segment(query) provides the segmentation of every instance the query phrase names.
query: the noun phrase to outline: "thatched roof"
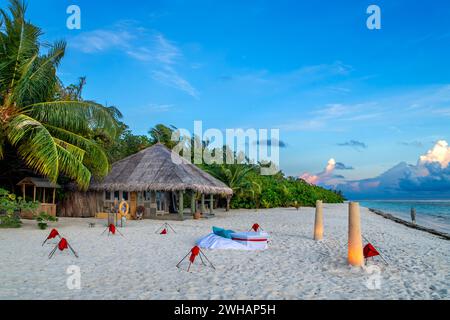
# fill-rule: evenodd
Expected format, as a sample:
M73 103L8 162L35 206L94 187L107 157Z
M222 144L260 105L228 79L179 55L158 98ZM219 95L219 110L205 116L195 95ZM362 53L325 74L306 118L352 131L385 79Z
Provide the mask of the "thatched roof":
M104 190L141 191L151 190L156 191L169 191L192 190L209 194L233 194L232 190L222 182L187 161L161 144L157 144L128 157L113 164L111 172L100 182L95 182L91 184L90 189L100 191Z
M58 184L50 182L48 179L35 177L27 177L23 179L18 183L17 184L18 186L25 185L32 185L38 188L54 188L58 189L61 188Z

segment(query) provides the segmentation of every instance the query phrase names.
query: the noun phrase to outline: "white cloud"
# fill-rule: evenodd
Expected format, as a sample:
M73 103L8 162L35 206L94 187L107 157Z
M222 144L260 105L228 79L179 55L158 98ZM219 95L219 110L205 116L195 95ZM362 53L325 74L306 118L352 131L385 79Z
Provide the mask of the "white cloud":
M173 68L169 66L165 66L165 67L161 69L155 70L152 73L153 78L161 83L166 85L183 91L193 97L198 98L199 93L190 83L179 75Z
M92 54L106 52L113 50L117 50L131 58L145 64L149 69L153 79L163 84L184 92L194 97L198 98L199 94L192 84L179 73L178 67L183 61L183 55L180 49L172 42L165 38L162 33L140 27L136 27L134 22L121 22L110 28L99 29L92 31L83 33L74 38L70 42L70 46L75 49L88 54Z
M450 162L450 148L448 144L445 140L441 140L437 142L436 143L432 149L428 151L425 155L420 156L419 161L419 165L423 165L429 163L435 163L435 162L440 164L441 168L447 168Z
M353 170L353 168L346 165L340 162L336 162L335 158L331 158L328 162L326 166L323 171L317 174L305 173L300 176L300 178L311 184L320 185L334 186L342 183L345 178L341 175L335 174L336 170Z
M377 110L378 104L375 102L366 102L368 103L350 104L339 104L341 103L328 104L322 108L318 108L310 112L306 115L306 119L298 120L292 120L278 126L281 129L289 131L316 131L325 129L329 131L341 131L341 129L336 125L350 123L357 120L366 120L381 117L382 113Z
M367 199L374 198L378 199L389 198L402 198L414 196L432 199L448 198L450 187L450 148L448 144L445 140L440 140L427 152L419 158L417 165L413 165L402 162L374 178L350 181L342 179L340 183L336 184L335 181L328 179L329 175L325 175L325 171L317 175L317 178L306 176L313 183L335 188L343 191L345 195L353 199Z

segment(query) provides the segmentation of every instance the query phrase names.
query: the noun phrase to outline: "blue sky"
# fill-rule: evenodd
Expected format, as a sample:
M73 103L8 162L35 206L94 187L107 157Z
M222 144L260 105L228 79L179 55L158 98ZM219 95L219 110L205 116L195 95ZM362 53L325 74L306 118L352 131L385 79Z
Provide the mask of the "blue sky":
M281 168L289 175L321 172L330 158L353 169L341 173L348 179L362 179L377 176L403 160L413 164L439 140L450 141L450 3L446 1L350 1L137 1L38 0L29 2L28 17L45 31L45 40L67 39L68 47L66 57L60 69L60 75L65 83L75 82L79 76L87 76L86 98L118 106L124 113L126 122L136 133L145 134L152 125L163 123L193 130L193 120L202 120L204 128L281 128L281 138L288 146L281 150ZM366 26L366 8L371 4L378 4L382 11L382 30L368 30ZM82 8L82 30L67 30L66 25L66 9L72 3ZM0 0L2 8L7 1Z

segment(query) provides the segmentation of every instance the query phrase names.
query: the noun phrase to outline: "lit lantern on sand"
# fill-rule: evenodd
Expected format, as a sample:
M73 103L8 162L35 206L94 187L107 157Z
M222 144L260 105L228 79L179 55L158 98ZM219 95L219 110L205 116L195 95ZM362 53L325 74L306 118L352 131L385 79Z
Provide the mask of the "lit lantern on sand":
M318 241L323 239L323 230L324 232L323 223L323 210L322 201L318 200L316 203L315 223L314 230L314 240Z
M360 223L360 214L359 203L351 202L349 205L349 220L348 243L348 261L350 265L359 267L364 265L364 260L362 240L361 230Z

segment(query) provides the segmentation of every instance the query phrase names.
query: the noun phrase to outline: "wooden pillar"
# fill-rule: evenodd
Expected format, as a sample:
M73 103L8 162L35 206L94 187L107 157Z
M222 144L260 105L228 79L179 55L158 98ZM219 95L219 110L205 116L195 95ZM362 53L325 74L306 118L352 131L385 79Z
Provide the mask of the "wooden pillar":
M193 191L191 193L191 212L193 215L196 211L196 193L197 192Z
M56 189L55 187L53 190L53 204L55 204Z
M25 197L26 197L25 188L25 184L23 184L22 187L23 199L26 200Z
M46 193L46 188L43 188L43 201L41 202L46 203L45 199Z
M316 203L315 219L314 234L314 240L318 241L323 239L323 229L324 231L323 224L323 203L321 200L317 200Z
M205 195L206 194L202 193L201 198L201 212L203 215L206 211L205 206Z
M36 186L34 186L33 193L33 202L37 201L36 200Z
M348 261L350 265L360 267L364 265L364 257L363 252L362 237L360 223L360 214L359 203L355 202L351 202L349 205L349 219L348 242Z
M129 204L130 211L129 213L132 218L134 218L136 217L137 205L137 192L130 192L128 201L130 205Z
M178 210L180 218L183 220L184 218L184 207L183 196L184 192L183 191L179 191L179 206Z
M413 224L416 224L416 210L415 208L411 208L411 219Z
M214 208L214 198L213 194L210 194L210 214L213 215L214 213L213 206Z

